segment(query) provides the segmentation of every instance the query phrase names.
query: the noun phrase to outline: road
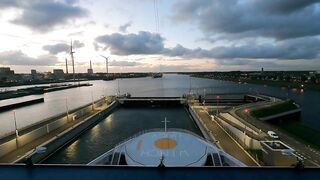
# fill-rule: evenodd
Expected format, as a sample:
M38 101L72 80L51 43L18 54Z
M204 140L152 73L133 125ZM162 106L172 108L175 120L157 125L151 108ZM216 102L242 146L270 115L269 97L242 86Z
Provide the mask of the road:
M304 159L305 165L306 166L313 166L320 167L320 153L319 151L308 146L294 138L265 122L263 122L249 115L251 114L247 113L246 113L242 110L245 108L259 108L259 106L255 105L256 104L252 104L250 105L244 106L233 109L229 111L229 113L238 119L244 122L247 122L265 132L271 130L277 133L283 142L291 147L296 151L296 155ZM260 104L260 109L261 108L268 105L268 103L264 104Z
M195 108L196 113L199 115L200 119L204 125L208 128L210 133L214 136L215 140L218 141L219 147L220 147L226 152L242 162L248 166L258 166L258 165L244 149L229 135L228 134L222 127L217 124L217 122L211 120L211 118L207 111L206 111L201 108Z

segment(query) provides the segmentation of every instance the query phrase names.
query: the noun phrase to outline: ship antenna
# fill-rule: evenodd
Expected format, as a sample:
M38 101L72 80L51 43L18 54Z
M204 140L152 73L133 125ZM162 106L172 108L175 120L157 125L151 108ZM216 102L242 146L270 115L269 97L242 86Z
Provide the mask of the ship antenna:
M160 168L164 168L165 167L164 162L164 156L161 152L160 164L157 166Z

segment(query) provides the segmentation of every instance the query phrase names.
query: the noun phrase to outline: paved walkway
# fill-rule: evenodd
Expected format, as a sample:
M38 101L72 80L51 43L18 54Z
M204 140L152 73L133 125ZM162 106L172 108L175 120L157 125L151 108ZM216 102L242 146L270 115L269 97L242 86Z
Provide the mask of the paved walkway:
M85 115L74 121L70 122L59 128L53 131L52 131L44 136L33 141L32 142L25 145L0 158L0 163L11 163L15 161L26 154L27 153L43 143L49 140L55 136L61 133L67 129L77 124L86 119L90 116L108 107L108 106L106 103L105 105L95 108L95 111L91 111L91 112Z
M196 113L198 114L201 119L202 123L210 130L210 132L218 142L220 147L226 152L228 153L248 166L256 166L258 165L244 149L232 138L228 134L222 127L217 124L217 122L211 120L211 118L207 112L201 108L195 108Z

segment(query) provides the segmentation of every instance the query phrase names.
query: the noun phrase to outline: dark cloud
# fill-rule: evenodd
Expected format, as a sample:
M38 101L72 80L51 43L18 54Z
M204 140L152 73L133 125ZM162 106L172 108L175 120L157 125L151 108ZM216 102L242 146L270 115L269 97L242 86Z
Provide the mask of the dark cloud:
M251 36L255 37L259 36L266 37L270 37L278 39L285 39L309 36L320 35L320 23L316 23L320 18L319 0L274 0L270 1L260 0L226 0L222 1L216 0L215 1L209 0L195 1L197 0L179 0L174 6L173 12L174 12L173 18L174 22L196 22L204 33L208 36L220 34L241 34L237 37L246 37Z
M285 60L306 59L314 59L319 57L320 49L320 39L316 38L300 38L298 39L294 39L282 41L278 41L274 43L258 44L247 44L240 46L222 46L207 50L199 48L195 49L189 49L182 46L178 45L174 48L165 50L164 53L169 56L178 56L188 58L203 58L226 59L281 59Z
M64 25L76 19L88 16L88 11L76 5L77 0L68 0L64 1L48 0L44 1L40 0L30 0L26 1L14 0L0 0L0 9L11 8L19 8L23 12L15 19L10 22L20 25L26 26L36 31L43 32L51 31L54 28L59 25Z
M51 55L45 55L39 56L36 58L30 57L20 51L5 51L0 53L0 64L7 65L30 65L45 66L54 65L58 62L56 57Z
M127 28L129 28L132 24L132 22L128 22L124 24L119 27L119 31L125 33L123 32L127 32Z
M269 1L261 0L257 1L258 0L254 1L254 5L258 8L272 13L278 13L283 14L290 13L295 11L300 10L313 4L319 2L319 0L293 0L295 1L289 0L275 0Z
M62 52L66 52L67 54L68 50L69 52L70 46L64 43L58 43L60 44L51 45L47 45L43 46L43 49L47 51L51 54L57 54Z
M134 66L141 65L141 63L132 61L118 61L112 60L114 61L111 61L109 65L112 66Z
M96 42L97 42L104 45L108 48L110 48L110 50L113 54L120 55L142 54L155 54L159 53L164 49L164 45L163 43L164 39L158 34L151 33L149 32L141 31L137 34L125 34L114 33L110 35L106 35L100 36L96 38Z
M96 38L97 42L104 45L110 49L112 54L123 55L152 54L160 54L173 57L194 58L224 59L281 59L285 60L306 59L314 59L319 57L320 47L320 39L311 37L291 39L269 43L260 43L260 44L248 42L238 46L220 46L210 49L197 48L193 49L186 48L179 44L172 48L164 48L164 38L158 35L147 32L140 32L137 34L130 34L126 35L115 33L115 34L100 36Z
M17 7L20 5L19 1L17 0L1 0L0 3L0 9L8 8Z
M43 46L43 49L47 51L51 54L55 55L62 52L68 53L70 50L70 44L62 43L57 43L59 44L51 45L47 45ZM84 47L84 43L81 42L77 40L75 40L74 42L73 40L73 45L74 49L75 49L79 48Z

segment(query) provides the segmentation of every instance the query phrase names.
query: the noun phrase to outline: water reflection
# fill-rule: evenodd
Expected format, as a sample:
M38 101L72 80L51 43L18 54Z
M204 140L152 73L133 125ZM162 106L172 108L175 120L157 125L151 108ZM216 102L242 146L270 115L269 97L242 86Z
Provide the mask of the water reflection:
M184 75L167 74L160 78L154 79L150 77L145 78L123 79L119 79L119 88L122 93L127 92L131 93L134 96L180 96L189 92L203 94L205 88L207 93L244 93L248 92L253 93L262 93L284 98L291 98L301 105L302 109L302 121L307 125L320 129L320 114L318 102L320 98L320 93L315 91L295 90L282 87L275 87L260 85L244 84L240 84L233 82L207 79L195 78ZM94 100L98 99L103 95L115 95L118 90L118 80L112 81L88 81L94 85L91 87L83 87L53 92L45 94L45 102L40 104L35 104L27 107L19 108L16 111L18 128L24 127L30 124L35 123L52 116L67 112L66 111L65 98L68 97L68 105L69 109L73 109L88 103L92 102L92 95ZM9 112L0 113L1 128L0 126L0 135L14 130L12 113Z

